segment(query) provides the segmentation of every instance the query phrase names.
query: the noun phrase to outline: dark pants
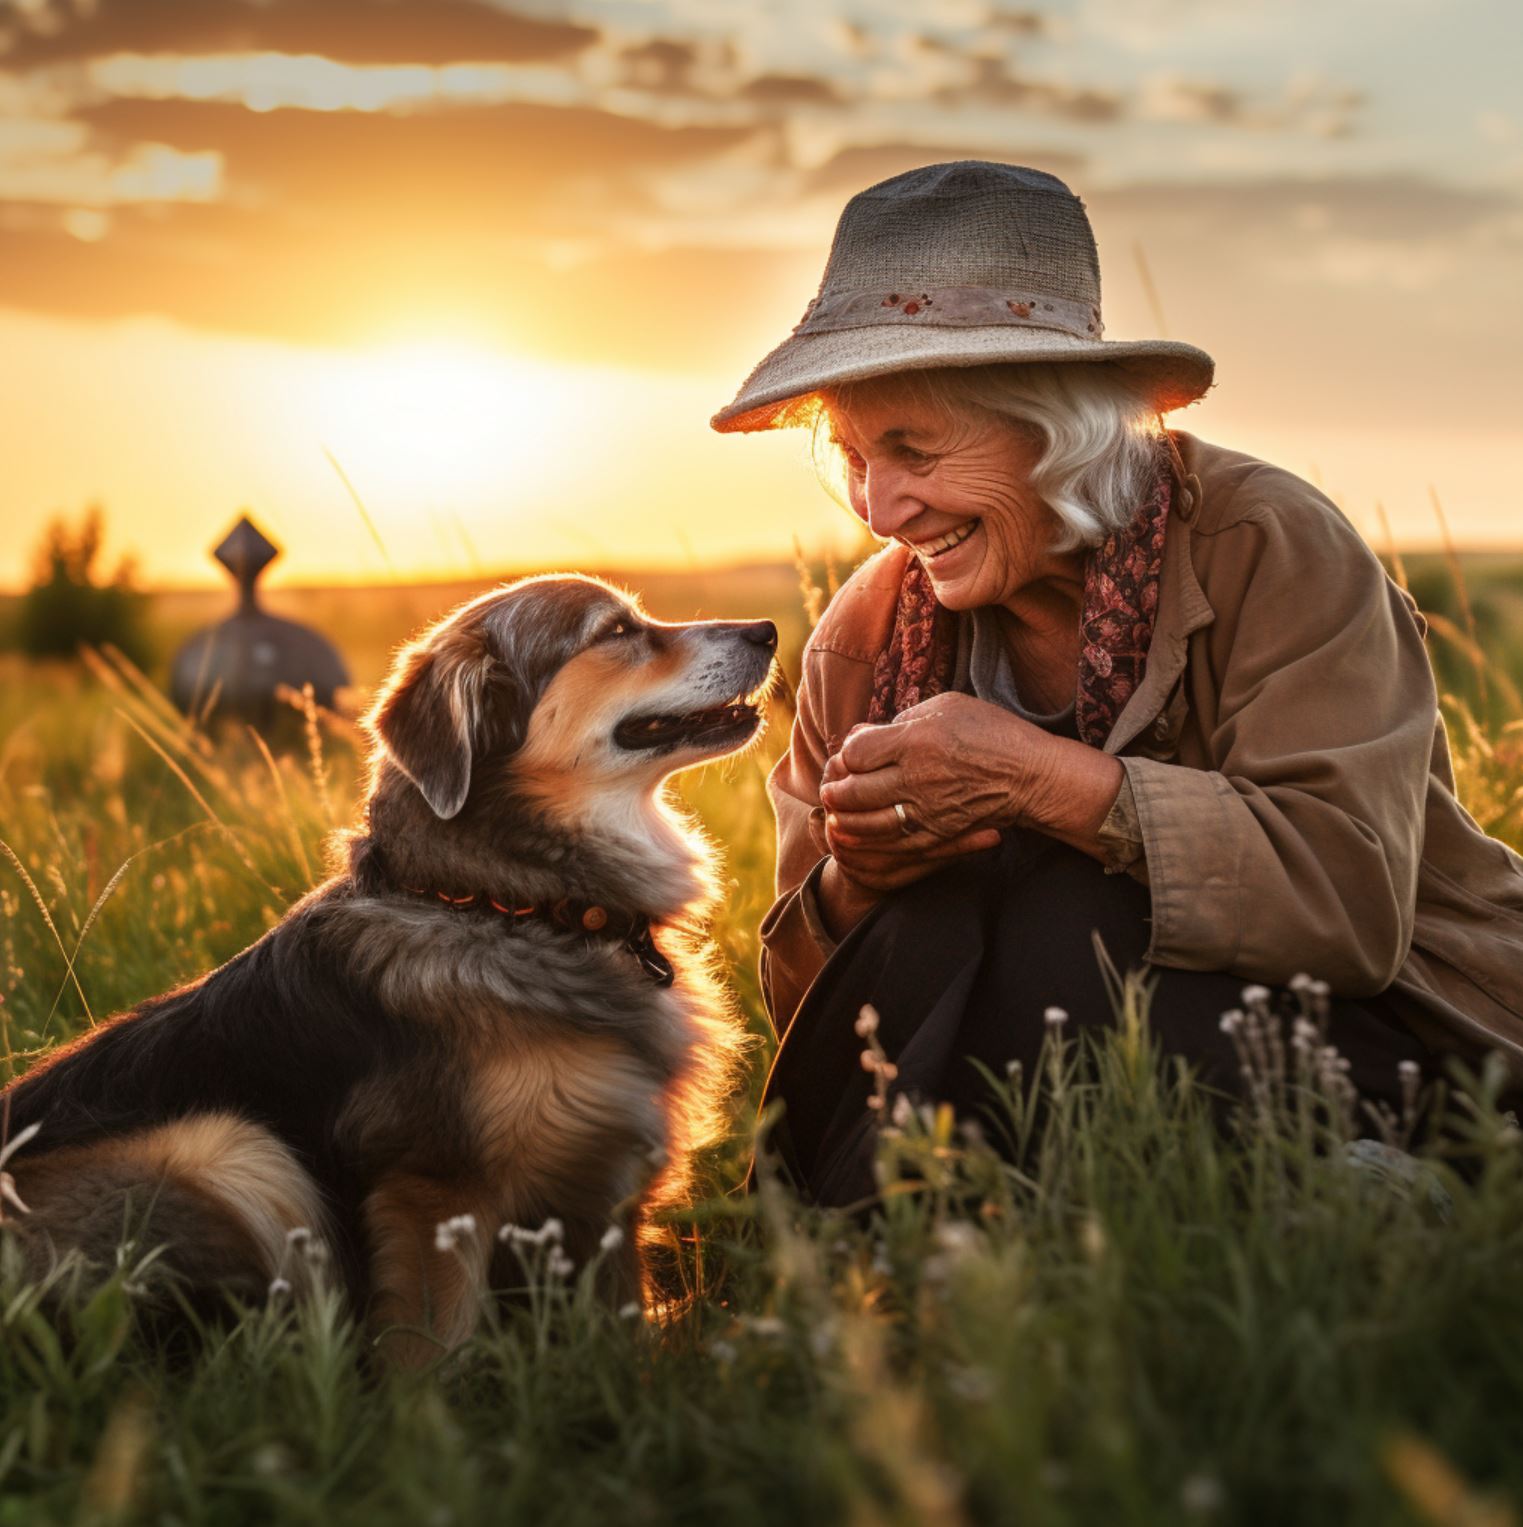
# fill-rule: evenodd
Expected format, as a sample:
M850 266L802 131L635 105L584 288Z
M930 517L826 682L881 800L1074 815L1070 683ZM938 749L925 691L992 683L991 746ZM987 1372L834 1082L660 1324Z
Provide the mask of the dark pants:
M914 1098L951 1102L963 1115L975 1116L992 1098L974 1059L1002 1077L1010 1061L1020 1061L1027 1079L1036 1076L1049 1006L1067 1011L1066 1036L1115 1021L1094 944L1096 934L1119 971L1142 966L1149 941L1149 890L1127 875L1107 875L1095 860L1033 832L1009 832L998 849L970 857L889 897L843 941L814 982L786 1034L767 1086L767 1100L786 1104L771 1147L804 1193L819 1203L844 1204L871 1194L872 1115L866 1104L873 1082L861 1066L862 1039L853 1031L860 1007L870 1002L880 1013L879 1041L899 1071L894 1086ZM1240 1061L1234 1039L1220 1027L1222 1013L1242 1006L1244 979L1221 973L1157 969L1148 1027L1165 1054L1185 1057L1206 1085L1231 1095L1241 1091ZM1326 1037L1350 1063L1349 1078L1363 1099L1385 1101L1400 1114L1399 1062L1413 1059L1429 1076L1438 1060L1402 1023L1400 997L1391 993L1359 1001L1332 999Z

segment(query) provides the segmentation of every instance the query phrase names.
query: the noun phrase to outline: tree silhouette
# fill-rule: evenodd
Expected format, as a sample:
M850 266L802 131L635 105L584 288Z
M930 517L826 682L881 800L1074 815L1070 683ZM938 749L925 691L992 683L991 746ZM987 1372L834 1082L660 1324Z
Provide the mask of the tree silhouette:
M77 526L71 526L62 514L52 518L43 531L36 557L35 583L22 599L17 630L19 648L34 657L73 657L81 645L114 644L139 664L148 657L148 644L143 630L144 596L134 588L134 562L124 555L109 579L97 573L104 536L104 516L99 504L86 508Z

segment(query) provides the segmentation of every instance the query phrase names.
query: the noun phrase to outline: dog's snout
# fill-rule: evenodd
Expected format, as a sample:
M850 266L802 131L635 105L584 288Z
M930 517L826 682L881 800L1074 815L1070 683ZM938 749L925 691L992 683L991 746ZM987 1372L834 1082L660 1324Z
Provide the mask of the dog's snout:
M776 649L778 638L777 626L771 620L762 620L749 623L740 627L739 632L743 639L757 646L772 650Z

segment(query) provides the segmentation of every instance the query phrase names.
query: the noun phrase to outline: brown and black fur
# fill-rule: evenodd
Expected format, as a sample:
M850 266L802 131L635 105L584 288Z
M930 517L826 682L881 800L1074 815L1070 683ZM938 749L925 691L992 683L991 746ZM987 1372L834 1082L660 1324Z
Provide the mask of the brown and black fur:
M496 1239L499 1227L561 1219L571 1259L585 1261L614 1222L627 1233L605 1265L609 1298L639 1297L639 1218L655 1197L680 1191L688 1152L715 1129L740 1042L700 938L683 930L714 895L708 849L662 801L662 778L745 743L758 725L754 708L715 709L759 692L769 679L775 635L768 622L664 626L593 579L531 579L468 604L406 649L368 721L376 743L363 823L341 843L343 866L254 945L200 981L142 1004L42 1063L7 1090L11 1135L35 1122L40 1132L6 1164L28 1212L5 1219L37 1268L68 1247L109 1265L124 1225L136 1225L140 1245L167 1243L169 1263L189 1287L229 1286L251 1296L303 1269L284 1253L288 1231L304 1226L329 1246L337 1276L398 1361L420 1361L470 1333L481 1290L513 1281L512 1248ZM669 990L652 983L623 945L567 932L541 918L515 922L484 905L483 892L512 907L570 899L604 906L612 918L648 914L677 978ZM467 1213L478 1227L451 1251L435 1248L436 1225ZM641 724L648 711L685 718L675 732ZM451 909L436 892L479 896L471 908Z

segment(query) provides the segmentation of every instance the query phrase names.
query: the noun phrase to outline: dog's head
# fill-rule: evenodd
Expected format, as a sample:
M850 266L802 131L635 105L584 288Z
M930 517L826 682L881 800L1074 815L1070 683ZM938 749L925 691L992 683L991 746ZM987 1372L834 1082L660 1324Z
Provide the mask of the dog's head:
M740 748L760 725L760 700L770 678L777 633L771 621L668 624L652 620L636 603L594 578L564 576L527 579L477 599L451 614L403 651L366 722L383 756L407 776L438 818L455 818L481 783L503 788L517 772L579 781L589 787L620 781L640 785Z

